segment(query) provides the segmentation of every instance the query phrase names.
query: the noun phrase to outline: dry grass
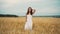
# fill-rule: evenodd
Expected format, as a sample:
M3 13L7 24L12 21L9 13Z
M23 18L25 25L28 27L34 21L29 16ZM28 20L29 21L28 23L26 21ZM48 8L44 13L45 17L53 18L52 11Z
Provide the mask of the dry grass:
M18 18L10 17L0 17L0 34L56 34L60 34L60 18L49 18L43 17L45 18L41 17L33 17L33 30L32 31L28 31L26 30L25 32L24 27L25 21L25 17L16 17ZM31 32L32 33L30 33L30 32Z

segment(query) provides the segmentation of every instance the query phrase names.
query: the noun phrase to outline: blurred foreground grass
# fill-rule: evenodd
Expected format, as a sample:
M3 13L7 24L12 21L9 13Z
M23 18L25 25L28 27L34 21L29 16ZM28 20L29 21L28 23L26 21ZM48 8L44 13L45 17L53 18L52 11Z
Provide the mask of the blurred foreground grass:
M28 31L26 30L25 32L24 27L26 21L24 20L26 20L25 17L0 17L0 34L56 34L60 34L60 18L52 18L48 17L50 18L46 17L42 18L44 17L33 17L33 30L32 31ZM30 33L30 32L31 32L32 33Z

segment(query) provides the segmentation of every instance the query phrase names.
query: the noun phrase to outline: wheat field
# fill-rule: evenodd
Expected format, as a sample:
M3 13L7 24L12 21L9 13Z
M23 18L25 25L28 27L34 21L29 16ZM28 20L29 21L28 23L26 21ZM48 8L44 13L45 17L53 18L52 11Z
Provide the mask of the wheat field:
M0 17L0 34L60 34L60 18L56 18L48 17L33 17L33 27L32 31L28 30L24 30L24 26L26 21L25 17Z

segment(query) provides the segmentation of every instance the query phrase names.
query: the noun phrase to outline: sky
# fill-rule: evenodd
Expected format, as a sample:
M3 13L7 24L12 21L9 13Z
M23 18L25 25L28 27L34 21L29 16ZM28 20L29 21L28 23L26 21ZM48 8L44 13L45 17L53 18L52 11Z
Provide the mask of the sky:
M60 0L0 0L0 14L12 14L21 16L25 16L27 11L28 7L31 7L37 11L35 13L34 16L47 16L56 15L60 15Z

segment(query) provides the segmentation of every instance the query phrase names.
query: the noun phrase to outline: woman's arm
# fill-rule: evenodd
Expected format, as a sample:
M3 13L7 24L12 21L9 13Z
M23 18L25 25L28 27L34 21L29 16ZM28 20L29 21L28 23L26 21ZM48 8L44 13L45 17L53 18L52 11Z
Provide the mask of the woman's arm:
M26 22L27 20L27 14L26 16Z
M34 8L32 11L32 14L34 14L36 10Z

